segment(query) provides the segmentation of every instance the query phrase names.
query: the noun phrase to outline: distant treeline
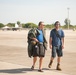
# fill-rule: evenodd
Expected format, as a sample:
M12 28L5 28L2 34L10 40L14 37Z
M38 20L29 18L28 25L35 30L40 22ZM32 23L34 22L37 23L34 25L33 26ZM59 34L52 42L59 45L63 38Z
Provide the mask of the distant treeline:
M36 27L39 26L34 23L23 23L17 22L17 24L21 26L23 28L38 28ZM2 23L0 23L0 28L5 27L3 26L15 27L15 23L9 23L5 25ZM50 29L54 28L54 24L46 24L45 27L46 28ZM68 29L68 25L61 25L61 28L64 29ZM76 30L76 25L69 25L69 29L71 29L75 28Z

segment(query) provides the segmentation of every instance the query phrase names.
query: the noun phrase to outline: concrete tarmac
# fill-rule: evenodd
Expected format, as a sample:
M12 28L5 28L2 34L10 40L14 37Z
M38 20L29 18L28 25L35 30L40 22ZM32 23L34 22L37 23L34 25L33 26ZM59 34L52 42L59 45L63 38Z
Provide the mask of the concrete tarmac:
M48 46L48 50L46 51L46 55L43 61L43 71L44 71L43 73L39 73L38 71L39 61L39 57L36 64L34 72L33 70L32 72L30 68L32 65L32 58L30 58L28 57L27 48L27 36L28 30L23 30L25 31L0 31L0 75L14 75L12 74L25 75L23 74L27 75L31 75L29 74L34 75L47 75L45 74L50 75L76 75L76 57L75 59L76 55L76 31L68 30L64 30L65 34L65 48L63 49L64 55L61 60L61 65L62 71L58 71L56 70L57 60L57 56L55 59L51 69L48 68L49 60L50 62L51 50L49 48L49 44ZM46 30L46 36L48 42L49 40L49 38L50 30Z

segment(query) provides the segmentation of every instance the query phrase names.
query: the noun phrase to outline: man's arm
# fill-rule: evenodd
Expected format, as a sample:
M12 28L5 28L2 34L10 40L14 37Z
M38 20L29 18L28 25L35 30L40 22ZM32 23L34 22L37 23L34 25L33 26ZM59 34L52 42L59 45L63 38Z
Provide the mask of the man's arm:
M64 37L61 39L62 43L62 49L64 49Z
M62 32L62 36L61 40L62 44L62 49L64 49L64 38L65 36L63 30Z
M52 48L52 37L50 37L49 40L49 46L51 50Z
M39 42L37 39L38 38L32 38L34 41Z

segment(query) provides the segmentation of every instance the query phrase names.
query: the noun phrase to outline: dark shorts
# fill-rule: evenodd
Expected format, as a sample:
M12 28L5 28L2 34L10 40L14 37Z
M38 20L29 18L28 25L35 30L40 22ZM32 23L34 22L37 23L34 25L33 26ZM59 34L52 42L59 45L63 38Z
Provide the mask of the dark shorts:
M35 45L33 48L33 57L39 56L40 57L44 57L45 55L45 50L43 44L37 44L39 45Z
M62 47L60 46L53 46L52 49L52 57L56 57L56 53L58 57L59 57L63 56Z

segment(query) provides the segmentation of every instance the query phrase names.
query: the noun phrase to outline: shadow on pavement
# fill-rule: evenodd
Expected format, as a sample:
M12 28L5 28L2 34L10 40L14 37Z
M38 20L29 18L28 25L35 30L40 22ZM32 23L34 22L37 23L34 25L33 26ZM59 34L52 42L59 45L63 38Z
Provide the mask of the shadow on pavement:
M24 73L36 71L38 71L38 69L31 70L30 68L19 68L15 69L4 69L0 70L0 73L8 73L13 74ZM56 71L56 69L53 69L43 68L43 70Z
M8 69L0 70L0 73L10 73L14 74L19 73L25 73L29 71L33 71L29 68L19 68L17 69Z

